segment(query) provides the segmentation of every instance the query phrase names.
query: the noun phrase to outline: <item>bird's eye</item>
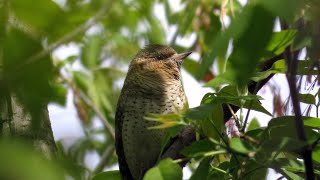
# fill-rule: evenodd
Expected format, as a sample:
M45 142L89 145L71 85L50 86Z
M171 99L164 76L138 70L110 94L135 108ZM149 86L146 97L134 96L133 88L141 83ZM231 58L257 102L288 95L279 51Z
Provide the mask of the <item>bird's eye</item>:
M164 58L160 55L158 55L157 54L156 59L160 60Z

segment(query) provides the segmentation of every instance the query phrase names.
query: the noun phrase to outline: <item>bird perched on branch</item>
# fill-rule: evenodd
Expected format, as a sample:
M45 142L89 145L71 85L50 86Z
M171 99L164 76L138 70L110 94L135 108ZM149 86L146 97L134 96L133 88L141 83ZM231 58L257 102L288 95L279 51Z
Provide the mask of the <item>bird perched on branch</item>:
M164 130L160 129L147 129L158 124L156 122L143 119L150 113L165 114L174 112L177 107L181 111L187 102L187 100L182 86L180 69L183 61L191 52L187 52L178 54L173 48L161 45L149 45L138 52L131 62L129 68L118 102L115 119L116 131L116 151L118 156L120 169L123 179L134 179L139 180L143 178L145 172L156 164L161 150L161 144L164 134Z

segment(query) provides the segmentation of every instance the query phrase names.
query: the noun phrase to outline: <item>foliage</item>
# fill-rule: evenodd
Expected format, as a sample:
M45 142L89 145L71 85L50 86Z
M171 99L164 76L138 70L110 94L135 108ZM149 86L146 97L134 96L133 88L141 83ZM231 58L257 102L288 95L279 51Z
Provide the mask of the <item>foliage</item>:
M283 54L289 46L292 53L306 48L307 53L305 59L298 60L297 75L312 84L312 89L316 86L319 64L319 37L318 24L320 4L316 1L290 0L249 0L244 6L237 0L202 0L182 0L178 8L173 6L171 1L83 0L54 1L50 0L1 0L0 6L0 94L15 93L21 102L27 106L33 117L37 117L41 108L49 103L65 104L68 88L72 91L74 104L86 136L70 146L58 141L57 162L51 162L36 154L23 145L12 145L7 142L1 143L0 154L0 176L7 177L3 169L28 175L23 179L39 179L44 176L53 179L60 179L62 173L74 179L120 179L119 171L102 171L117 164L117 158L114 152L114 118L116 103L120 92L119 81L123 79L128 62L143 45L154 43L171 45L179 52L191 50L200 57L192 56L185 60L183 68L196 79L212 89L211 93L206 94L198 107L167 115L153 115L147 119L163 123L155 128L167 128L169 133L166 140L175 135L185 126L193 126L197 129L198 140L181 151L186 160L194 161L190 166L192 174L190 179L265 179L269 169L273 169L287 179L305 179L305 166L301 160L301 149L307 147L311 149L315 175L320 176L320 153L319 138L320 121L318 114L320 90L315 93L300 91L299 101L308 107L302 117L307 140L303 141L296 135L295 116L289 113L283 112L284 116L276 117L263 103L263 95L256 95L261 82L276 74L286 74L288 70L288 62ZM182 179L183 175L177 160L164 159L146 173L145 179ZM52 52L65 45L74 45L81 51L77 54L61 59L50 56ZM93 170L86 167L84 159L89 151L97 152L101 157L101 164ZM261 112L270 116L268 125L264 127L260 126L258 116L251 121L242 114L246 108L248 114L253 111ZM193 35L196 37L189 46L179 43L179 38L187 38ZM176 28L170 40L161 20L165 20L170 30ZM276 33L274 26L280 20L288 26ZM103 123L103 129L96 129L93 125L96 117ZM226 124L225 111L231 111L232 117ZM266 65L275 57L280 57L266 69L260 65ZM240 109L239 115L232 111L232 106ZM164 16L160 20L158 10L164 10ZM276 105L283 102L275 101L274 112L279 110ZM311 108L316 110L316 115L311 115ZM252 90L246 85L256 84ZM34 125L38 125L39 118L35 118ZM103 136L103 141L99 140L96 136ZM275 92L275 98L282 98ZM231 20L228 26L225 19ZM38 170L37 163L41 165Z

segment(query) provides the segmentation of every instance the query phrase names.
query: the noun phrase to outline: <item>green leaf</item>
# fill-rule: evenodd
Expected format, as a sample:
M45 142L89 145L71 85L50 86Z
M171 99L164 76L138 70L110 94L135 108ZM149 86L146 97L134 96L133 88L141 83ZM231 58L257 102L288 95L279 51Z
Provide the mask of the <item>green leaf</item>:
M203 120L211 117L212 109L213 111L214 104L201 104L201 105L194 108L192 108L188 109L187 114L186 112L186 117L194 120Z
M58 103L60 105L65 105L66 103L67 90L66 87L65 87L60 84L52 84L52 88L54 93L54 95L51 101L54 102Z
M211 12L210 15L210 26L208 28L204 28L204 41L209 47L213 41L216 37L219 32L220 32L221 28L221 24L220 17L218 16L213 12Z
M108 83L107 82L106 78L102 72L100 71L95 71L94 73L94 77L93 84L90 85L88 91L88 95L92 100L93 102L101 111L112 112L113 106L110 100L113 95L111 85Z
M312 159L317 162L320 163L320 145L318 144L313 148L312 153Z
M320 129L320 118L308 117L303 117L303 121L304 125L310 127L318 129Z
M258 5L257 6L249 7L243 10L247 11L248 19L244 18L241 19L237 22L240 23L245 20L248 22L244 22L247 26L242 30L243 34L238 37L234 39L234 50L231 55L229 60L231 69L235 74L234 78L238 85L242 86L248 83L249 79L253 76L256 70L259 60L262 56L266 47L271 39L272 35L272 31L274 22L274 16L267 10L263 7ZM259 41L256 40L259 39Z
M297 74L302 75L311 75L309 74L317 75L319 71L315 70L309 68L312 67L312 61L308 60L298 60L297 63L298 63L297 68L298 66L297 73ZM286 65L285 60L281 59L281 60L276 61L270 69L270 70L264 72L260 72L263 74L259 76L263 76L266 77L272 73L286 73ZM254 79L255 81L257 80L255 79Z
M262 128L257 128L252 130L248 130L245 134L250 137L255 138L253 139L260 140L263 136L264 131L265 133L264 129L265 131L265 127L260 127Z
M12 9L14 13L12 14L16 15L18 20L22 20L22 24L26 24L28 28L34 29L35 27L35 32L40 33L46 32L45 33L46 35L50 34L52 30L56 25L62 23L60 22L64 20L66 14L57 4L50 0L12 0L14 1L10 1L10 4ZM27 32L31 30L25 29ZM20 22L15 22L18 23Z
M271 39L269 43L266 48L267 51L272 53L272 56L278 55L284 52L285 48L291 44L292 44L296 36L297 31L295 30L286 30L278 32L273 32L272 35ZM271 58L269 57L267 56L267 58Z
M161 161L160 162L157 166L156 166L147 171L143 179L146 180L182 180L182 171L181 167L177 164L172 161L174 160L169 159L165 159Z
M101 60L100 56L102 51L103 44L101 35L100 34L98 35L94 35L88 38L81 50L81 57L80 59L82 63L86 68L94 70L94 69L98 67Z
M2 89L9 89L11 94L15 94L23 106L24 112L30 112L33 120L33 125L39 125L40 117L44 109L49 102L50 101L57 98L57 93L51 83L54 79L53 67L52 60L49 55L42 57L35 62L30 64L30 57L43 50L41 42L34 39L25 33L15 28L11 28L7 32L6 37L0 39L3 46L2 53L2 65L1 69L3 70L1 82Z
M179 113L160 114L157 114L149 113L148 115L144 117L145 120L159 122L156 126L149 127L149 129L157 129L172 128L176 126L186 125L182 118L182 115ZM180 129L179 127L178 129Z
M302 178L296 174L292 172L285 170L283 170L284 173L293 180L304 180L304 178Z
M226 72L221 74L216 77L205 84L205 87L211 87L215 89L216 91L219 87L220 86L225 84L234 85L236 84L232 77L234 76L233 71L228 71Z
M298 150L305 146L307 144L302 141L297 140L297 139L286 137L273 137L263 142L262 147L263 151L271 151L269 152L280 150L287 151L291 151Z
M271 119L268 124L268 128L266 132L267 132L269 137L272 138L276 139L280 137L288 137L294 139L298 139L296 132L295 121L295 116L281 116L283 117L279 117ZM318 118L308 117L302 117L303 122L306 123L304 127L306 134L308 142L308 144L311 144L317 140L320 136L318 133L313 130L313 128L319 128Z
M90 86L91 81L91 77L87 74L83 72L79 71L72 71L73 79L73 80L76 84L76 86L80 89L85 92L89 90L88 89Z
M242 107L245 108L249 109L249 108L256 111L262 112L268 115L272 116L272 114L265 109L261 104L259 101L260 97L261 96L257 96L249 94L247 97L243 96L241 97L237 97L237 91L235 87L233 86L227 86L223 88L218 92L218 96L224 97L225 96L232 97L230 96L234 97L225 100L229 100L224 103L229 103L236 106L241 107L242 104L240 100L242 99L247 101L245 103Z
M181 151L181 155L182 154L187 157L191 157L204 156L206 153L214 151L215 145L214 143L209 140L199 140L194 142L189 146L188 146Z
M255 151L253 146L251 145L246 141L242 139L238 138L232 138L230 141L230 148L237 152L245 154L247 154L251 152Z
M299 98L300 102L302 102L308 104L314 104L315 106L315 97L311 94L299 94Z
M258 161L251 159L247 162L246 162L244 167L243 168L245 172L244 171L245 177L244 175L243 179L248 179L252 180L257 179L267 179L268 168L264 165L261 165L260 161L258 159Z
M0 179L15 179L20 180L18 179L24 180L22 179L31 180L39 180L44 178L48 180L60 180L65 178L62 170L54 161L46 159L40 152L35 152L33 148L25 144L21 144L11 140L9 141L1 141L0 144L1 148L0 149Z
M229 172L229 171L231 171L229 170L234 168L235 167L231 165L229 161L225 161L221 163L220 163L218 167L215 167L211 166L210 175L207 179L220 179L218 180L226 179L230 179L232 177Z
M110 179L115 180L119 180L123 179L121 177L120 171L118 170L114 170L116 171L107 171L96 174L92 179L93 180L103 180Z
M282 1L276 0L270 0L264 1L266 0L260 0L261 4L263 5L270 11L275 15L273 16L279 16L287 21L291 22L293 21L295 16L294 16L293 12L298 12L301 7L302 9L304 0L280 0Z
M281 59L283 60L279 60L274 63L271 69L272 71L273 69L275 73L279 72L280 73L286 73L286 65L285 60Z
M160 20L155 17L156 16L151 16L147 15L147 17L149 24L149 29L146 34L148 38L150 44L153 44L158 43L163 44L165 40L165 34L163 26L161 24Z
M221 137L225 135L225 127L223 119L223 109L221 105L219 104L215 104L215 105L212 109L211 113L208 115L211 115L210 118L205 119L205 120L200 122L200 124L205 135L208 137L215 139L216 141L220 141Z
M210 68L213 63L215 58L218 57L225 57L226 55L229 44L229 36L227 33L223 32L224 33L219 33L215 39L208 48L209 50L201 58L202 61L201 62L199 72L196 74L198 74L197 79L201 79Z
M178 16L174 16L167 18L172 20L171 21L172 22L176 21L179 26L178 30L180 35L183 36L190 32L191 28L191 23L194 17L194 13L195 13L198 6L198 2L196 1L188 1L184 3L186 4L185 8L181 11L179 12ZM189 13L184 13L186 12L191 12ZM177 18L175 21L174 18ZM170 20L168 21L170 22Z
M209 173L209 169L211 160L211 157L207 157L203 159L200 163L198 167L195 171L190 178L190 180L198 180L202 179L203 180L207 179Z
M247 131L249 131L260 127L260 124L256 118L252 119L248 127Z

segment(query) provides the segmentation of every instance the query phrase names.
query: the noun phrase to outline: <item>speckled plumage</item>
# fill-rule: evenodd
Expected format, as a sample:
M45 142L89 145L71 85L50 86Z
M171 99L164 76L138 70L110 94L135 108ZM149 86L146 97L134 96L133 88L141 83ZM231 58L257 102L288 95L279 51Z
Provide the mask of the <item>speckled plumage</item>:
M160 151L162 138L164 134L163 130L156 129L150 130L146 128L157 125L156 122L144 120L144 117L151 113L164 114L172 112L177 108L181 110L187 101L183 89L180 76L180 65L184 58L190 54L190 52L178 54L170 47L159 45L152 45L143 49L135 56L130 65L128 73L124 83L118 103L116 115L116 148L119 160L120 170L124 179L141 179L146 171L156 164Z

